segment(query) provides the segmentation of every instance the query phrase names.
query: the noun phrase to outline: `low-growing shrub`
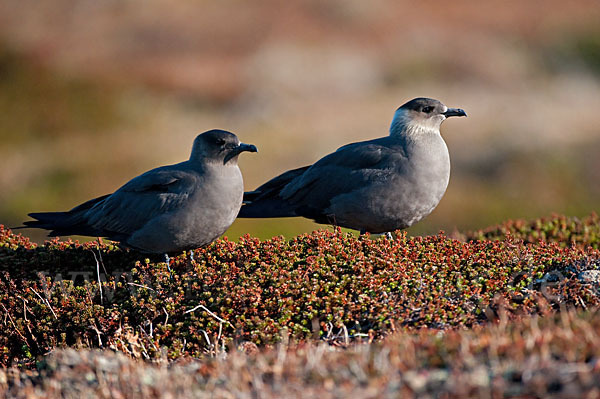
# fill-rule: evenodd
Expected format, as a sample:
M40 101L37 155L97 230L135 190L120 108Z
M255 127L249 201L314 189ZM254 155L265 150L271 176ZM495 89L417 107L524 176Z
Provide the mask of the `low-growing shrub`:
M509 319L534 313L543 314L562 308L588 308L598 305L598 282L595 271L600 265L600 251L584 246L565 247L555 243L526 244L519 240L459 242L442 235L410 238L399 232L394 240L323 230L299 236L287 242L281 237L263 241L245 236L236 243L223 239L195 252L194 261L186 254L173 258L169 268L165 263L153 262L134 252L121 251L112 244L51 241L39 247L5 229L0 229L0 309L3 313L0 335L0 362L6 366L16 361L28 364L56 347L111 348L142 358L199 356L236 342L248 341L262 346L279 342L283 328L293 342L315 339L330 340L373 340L395 331L428 328L444 329L475 326L486 320L496 320L503 311Z
M470 240L503 240L509 237L520 239L527 243L536 243L541 241L550 242L554 242L564 247L573 245L584 246L590 246L596 249L600 248L600 217L594 213L582 219L574 217L569 217L561 215L554 215L551 217L541 218L529 221L519 219L515 220L509 220L499 225L476 231L467 233L465 237Z

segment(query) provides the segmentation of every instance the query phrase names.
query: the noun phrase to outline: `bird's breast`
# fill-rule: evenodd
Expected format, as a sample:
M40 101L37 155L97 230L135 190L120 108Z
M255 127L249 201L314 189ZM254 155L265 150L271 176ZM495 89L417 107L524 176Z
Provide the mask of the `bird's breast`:
M201 189L194 192L192 201L196 209L203 209L203 213L218 212L222 215L229 215L223 223L228 223L233 221L241 206L243 194L243 181L240 169L236 166L224 166L211 173L209 172L205 177Z
M375 233L397 230L411 226L432 212L439 203L445 192L448 185L450 173L450 163L448 150L440 135L438 139L409 149L409 156L398 162L393 171L385 176L386 178L366 186L360 190L362 194L353 193L352 203L346 199L345 203L348 208L346 214L349 221L347 227L357 228Z

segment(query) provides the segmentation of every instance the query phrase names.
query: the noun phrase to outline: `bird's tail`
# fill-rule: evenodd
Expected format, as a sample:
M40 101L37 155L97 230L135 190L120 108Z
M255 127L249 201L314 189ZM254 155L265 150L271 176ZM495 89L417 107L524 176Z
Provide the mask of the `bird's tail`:
M281 190L294 179L303 174L310 166L300 167L286 172L270 180L253 191L244 193L243 204L238 215L241 218L263 218L290 217L299 216L296 212L296 207L288 202L280 196Z
M22 226L17 227L14 229L27 228L37 228L51 230L48 235L52 236L69 235L68 231L69 231L73 224L71 220L73 216L68 212L39 212L35 213L30 213L27 215L37 220L25 221Z
M17 227L14 229L29 228L37 228L51 230L48 235L53 236L80 235L88 235L93 236L98 235L94 228L88 226L84 217L84 213L98 203L105 199L109 195L105 195L88 201L66 212L43 212L29 213L28 215L37 220L25 221L22 226Z

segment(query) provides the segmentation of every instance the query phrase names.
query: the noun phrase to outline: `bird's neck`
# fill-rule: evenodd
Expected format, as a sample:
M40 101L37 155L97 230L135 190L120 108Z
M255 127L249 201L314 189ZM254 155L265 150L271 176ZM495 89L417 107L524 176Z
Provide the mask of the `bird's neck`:
M439 128L428 126L424 126L418 123L399 118L394 118L394 119L390 127L390 137L405 138L409 140L424 136L440 135Z

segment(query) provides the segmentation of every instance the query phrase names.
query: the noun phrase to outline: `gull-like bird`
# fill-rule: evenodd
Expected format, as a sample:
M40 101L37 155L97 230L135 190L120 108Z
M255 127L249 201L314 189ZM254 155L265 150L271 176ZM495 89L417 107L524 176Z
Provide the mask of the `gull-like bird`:
M238 216L242 218L266 218L299 216L311 219L319 223L334 225L372 233L383 233L409 227L431 213L440 201L448 185L450 174L450 159L448 149L440 133L440 125L449 117L467 115L462 109L449 108L438 100L427 98L416 98L397 108L387 137L349 144L326 156L311 165L288 171L270 180L253 191L244 193L244 203Z
M29 214L34 220L25 222L23 227L47 229L50 236L77 235L103 237L120 242L122 246L148 253L168 254L196 248L209 244L225 232L234 221L242 204L243 190L242 174L238 166L238 155L243 151L257 152L255 145L241 143L235 134L221 130L210 130L195 137L190 159L177 164L159 167L134 178L113 193L90 200L66 212L46 212Z

